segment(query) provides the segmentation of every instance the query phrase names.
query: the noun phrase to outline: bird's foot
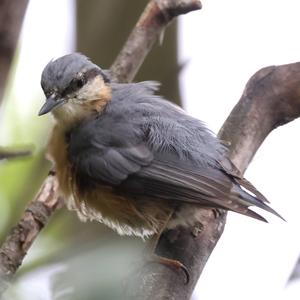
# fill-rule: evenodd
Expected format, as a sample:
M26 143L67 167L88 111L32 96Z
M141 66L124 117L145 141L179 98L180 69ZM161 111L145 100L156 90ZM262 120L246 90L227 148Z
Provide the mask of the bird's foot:
M190 280L190 275L188 270L185 266L185 265L180 262L180 261L164 257L160 256L156 254L152 254L146 258L146 264L149 263L158 263L164 265L168 267L174 268L177 270L182 270L184 273L186 278L185 283L186 284L188 284Z

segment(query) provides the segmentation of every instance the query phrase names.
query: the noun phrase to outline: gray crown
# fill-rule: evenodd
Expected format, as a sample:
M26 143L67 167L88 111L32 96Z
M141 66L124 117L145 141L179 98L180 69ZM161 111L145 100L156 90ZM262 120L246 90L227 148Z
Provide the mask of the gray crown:
M86 71L90 69L96 68L101 69L97 65L93 64L87 57L81 54L77 53L72 53L51 61L47 64L42 73L41 82L42 87L44 91L48 91L53 89L55 87L60 91L62 91L68 86L71 81L79 72Z

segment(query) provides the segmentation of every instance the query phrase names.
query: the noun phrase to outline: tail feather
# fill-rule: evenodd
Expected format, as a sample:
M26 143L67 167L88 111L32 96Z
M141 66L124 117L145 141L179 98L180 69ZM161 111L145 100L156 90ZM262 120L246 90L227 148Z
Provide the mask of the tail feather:
M228 175L232 176L232 179L240 186L253 194L259 199L264 202L269 203L270 203L265 196L256 189L251 182L244 178L242 174L239 170L233 163L231 160L227 159L223 159L222 161L218 161Z
M263 208L262 209L267 211L278 217L284 221L286 221L282 216L269 206L266 204L262 202L258 202L260 203L255 205L259 207L259 208Z
M239 185L255 195L257 198L264 202L269 203L270 203L265 196L261 193L253 186L251 182L244 178L240 178L234 177L235 180Z
M264 210L269 212L278 217L284 221L286 221L284 218L273 209L269 206L261 199L257 197L253 196L245 191L240 187L238 193L240 198L244 204L244 205L249 206L255 206L260 208ZM254 212L250 210L247 210L252 212L252 216ZM256 216L259 215L255 213Z
M248 210L244 213L243 214L245 215L261 221L262 221L266 223L268 223L268 221L263 217L257 213L249 209L246 209Z

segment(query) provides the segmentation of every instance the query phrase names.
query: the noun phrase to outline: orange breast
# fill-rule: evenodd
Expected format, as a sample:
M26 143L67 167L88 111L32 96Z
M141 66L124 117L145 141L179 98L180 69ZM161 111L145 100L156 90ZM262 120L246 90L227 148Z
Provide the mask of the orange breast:
M53 129L53 130L48 143L48 147L47 158L53 162L61 191L65 199L67 199L72 195L71 186L72 178L71 167L67 155L67 144L65 138L65 133L57 124Z

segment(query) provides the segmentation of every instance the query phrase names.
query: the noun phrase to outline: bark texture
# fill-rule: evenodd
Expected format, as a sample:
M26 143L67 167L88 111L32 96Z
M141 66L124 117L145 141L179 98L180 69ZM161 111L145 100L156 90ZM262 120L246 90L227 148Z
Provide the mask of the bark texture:
M58 195L57 191L58 189L58 184L54 176L49 176L44 183L36 197L33 201L29 203L24 213L19 222L12 230L10 234L6 239L0 249L0 295L6 290L14 274L22 263L23 259L27 253L36 237L37 237L41 230L48 222L51 215L57 208L62 207L63 201Z

